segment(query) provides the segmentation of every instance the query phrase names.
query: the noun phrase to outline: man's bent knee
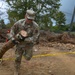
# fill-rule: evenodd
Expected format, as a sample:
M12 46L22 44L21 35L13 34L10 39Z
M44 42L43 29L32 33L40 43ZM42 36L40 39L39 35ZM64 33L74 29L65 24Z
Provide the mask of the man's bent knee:
M26 55L25 59L28 60L29 60L33 57L31 56L30 56Z

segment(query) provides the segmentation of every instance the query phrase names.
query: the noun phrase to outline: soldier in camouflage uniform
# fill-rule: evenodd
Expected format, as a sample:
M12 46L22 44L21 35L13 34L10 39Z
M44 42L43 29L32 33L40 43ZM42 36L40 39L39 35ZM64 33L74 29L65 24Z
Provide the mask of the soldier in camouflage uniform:
M26 38L22 41L20 42L22 43L17 43L16 45L16 49L15 53L16 55L15 66L15 70L14 75L19 75L20 66L21 62L22 55L24 55L26 60L30 60L33 54L33 47L37 40L38 40L39 34L39 29L38 25L34 20L35 16L35 12L32 10L27 10L25 17L25 19L22 19L18 21L11 27L9 39L10 37L12 41L13 40L13 36L14 36L19 32L22 30L24 30L28 33L28 37ZM16 40L15 42L17 42Z

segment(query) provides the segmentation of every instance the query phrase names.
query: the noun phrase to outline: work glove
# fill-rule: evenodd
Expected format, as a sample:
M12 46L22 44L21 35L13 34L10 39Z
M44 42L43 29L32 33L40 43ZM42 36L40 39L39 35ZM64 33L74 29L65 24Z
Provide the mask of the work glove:
M18 44L23 41L24 41L24 40L27 36L27 32L23 30L19 32L16 36L11 39L14 44Z
M20 42L16 40L14 39L16 38L12 38L11 41L15 44L19 44Z

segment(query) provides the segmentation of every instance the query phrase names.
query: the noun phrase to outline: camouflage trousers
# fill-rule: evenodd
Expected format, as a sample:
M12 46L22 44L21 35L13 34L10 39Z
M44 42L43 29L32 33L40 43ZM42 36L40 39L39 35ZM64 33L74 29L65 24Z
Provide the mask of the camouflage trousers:
M32 43L26 44L24 49L24 47L16 47L15 56L16 54L15 65L15 71L19 72L20 68L21 61L22 57L22 54L24 56L26 60L30 60L32 58L33 52L33 44Z

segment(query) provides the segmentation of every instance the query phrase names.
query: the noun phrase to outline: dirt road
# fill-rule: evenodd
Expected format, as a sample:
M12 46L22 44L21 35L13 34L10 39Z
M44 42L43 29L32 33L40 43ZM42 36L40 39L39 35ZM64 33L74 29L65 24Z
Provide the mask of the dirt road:
M23 57L21 65L21 69L20 72L21 70L21 75L75 75L75 54L64 54L61 52L66 52L75 51L75 46L74 46L72 44L71 47L72 47L73 46L71 49L69 48L70 46L66 47L65 45L67 44L65 44L60 46L55 46L58 44L56 44L52 46L50 46L49 44L44 46L40 45L35 47L34 52L34 56L39 54L57 54L52 56L46 56L34 58L32 58L28 63ZM14 48L12 49L10 49L4 56L5 61L0 65L0 75L13 75L14 69L14 60L12 60L11 58L15 58L14 52L15 52ZM11 60L6 59L7 58L9 58L11 59ZM62 54L58 54L56 53L60 53Z

